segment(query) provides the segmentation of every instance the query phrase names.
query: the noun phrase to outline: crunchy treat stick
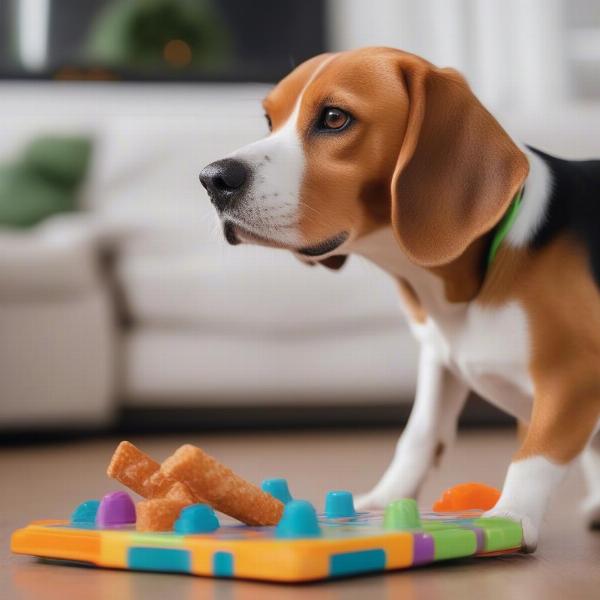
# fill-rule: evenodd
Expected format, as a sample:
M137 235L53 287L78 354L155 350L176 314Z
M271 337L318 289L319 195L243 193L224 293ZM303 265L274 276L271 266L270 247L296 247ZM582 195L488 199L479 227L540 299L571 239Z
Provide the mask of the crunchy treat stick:
M107 470L107 476L117 480L145 498L162 498L167 497L188 504L203 501L193 494L186 485L162 473L159 464L128 441L122 441L115 451Z
M274 525L278 523L283 513L283 503L237 475L200 449L192 445L184 445L162 463L161 472L166 476L181 481L186 484L193 494L203 498L217 510L233 517L249 525Z
M136 506L136 529L139 531L171 531L175 522L178 517L180 512L188 503L168 498L152 498L154 499L145 500L138 502Z

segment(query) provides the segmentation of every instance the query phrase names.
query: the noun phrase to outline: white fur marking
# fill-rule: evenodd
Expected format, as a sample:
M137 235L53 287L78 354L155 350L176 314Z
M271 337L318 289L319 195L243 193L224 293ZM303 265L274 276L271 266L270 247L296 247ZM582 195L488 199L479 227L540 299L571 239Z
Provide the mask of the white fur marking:
M533 396L533 384L527 367L529 363L530 349L527 317L522 307L516 301L501 306L492 308L473 303L468 306L464 320L451 326L448 334L450 354L450 360L469 384L473 390L506 412L522 420L529 421ZM444 328L443 320L439 327Z
M417 324L409 318L409 322L414 335L422 344L434 347L445 364L481 395L510 414L524 420L529 421L533 396L533 386L527 367L530 352L527 319L521 306L514 302L499 307L487 308L475 303L450 303L446 301L441 279L410 262L397 244L391 227L385 227L352 243L352 250L373 261L389 273L406 279L414 289L427 314L431 317L423 324Z
M535 456L511 463L507 473L501 496L494 508L483 515L487 517L506 517L518 521L522 524L524 533L524 549L530 552L534 551L537 545L539 528L551 494L561 481L567 470L567 466L554 464L542 456Z
M255 234L289 246L295 247L305 244L298 231L300 200L300 191L305 164L305 159L301 141L297 127L298 117L304 93L312 81L335 56L335 54L324 61L315 71L300 92L290 116L281 128L264 139L252 143L239 149L230 155L244 161L251 166L253 174L253 182L245 200L238 208L224 215L230 220Z
M516 219L509 231L506 238L508 242L514 246L525 246L533 237L542 225L547 212L552 184L552 176L547 165L539 156L528 149L523 149L529 162L530 171L525 184L525 188L520 209Z

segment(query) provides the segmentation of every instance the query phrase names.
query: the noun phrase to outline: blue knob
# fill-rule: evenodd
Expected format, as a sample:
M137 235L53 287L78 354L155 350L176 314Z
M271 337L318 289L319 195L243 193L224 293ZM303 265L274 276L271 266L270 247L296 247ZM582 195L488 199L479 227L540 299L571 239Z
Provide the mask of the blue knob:
M96 517L100 504L99 500L94 499L92 500L88 500L78 505L71 515L71 521L73 524L78 523L95 523Z
M270 479L266 479L261 483L261 488L264 492L268 493L285 504L289 502L293 499L289 491L287 480L282 478L274 478Z
M331 491L327 493L325 503L325 516L329 518L335 518L354 517L356 513L353 502L353 497L350 491Z
M210 533L218 529L220 525L217 517L212 507L206 504L192 504L182 509L178 518L174 524L174 532L182 534L193 534Z
M292 500L285 505L284 511L281 519L276 529L276 538L308 538L319 537L321 533L315 509L311 503L305 500Z

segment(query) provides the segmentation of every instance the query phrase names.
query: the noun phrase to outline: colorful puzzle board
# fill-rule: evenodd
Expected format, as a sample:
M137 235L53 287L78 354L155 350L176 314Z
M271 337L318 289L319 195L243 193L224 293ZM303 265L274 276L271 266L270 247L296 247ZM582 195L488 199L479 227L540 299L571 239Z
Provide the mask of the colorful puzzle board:
M35 522L13 533L11 544L13 552L47 558L80 562L102 567L136 570L182 573L204 576L241 578L272 581L297 582L342 577L364 573L408 568L459 557L486 556L520 551L523 531L518 523L502 518L480 518L481 511L468 511L460 513L422 513L421 527L414 529L392 530L383 526L383 513L360 513L350 518L330 518L319 514L320 537L299 539L275 538L275 527L249 527L232 520L222 519L220 528L212 534L186 535L174 533L144 533L136 531L134 525L98 529L94 524L72 524L68 521L48 520Z

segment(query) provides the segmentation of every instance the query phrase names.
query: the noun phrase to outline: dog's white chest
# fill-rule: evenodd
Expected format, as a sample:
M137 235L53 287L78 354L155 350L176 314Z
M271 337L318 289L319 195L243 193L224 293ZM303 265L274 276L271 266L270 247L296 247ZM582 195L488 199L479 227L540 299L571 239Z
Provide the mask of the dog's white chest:
M451 304L446 301L441 279L411 264L400 251L390 228L385 228L362 240L356 250L390 273L411 283L429 316L425 324L410 323L413 331L421 343L434 345L445 363L478 394L507 412L528 422L533 399L533 384L528 372L529 358L529 339L526 313L516 302L493 308L485 308L475 302L467 304Z
M521 419L528 420L533 396L533 385L528 372L529 356L529 343L527 321L524 311L516 302L497 308L484 308L476 304L467 305L461 313L429 321L426 326L433 330L427 333L427 342L436 344L449 368L467 382L474 391L509 413Z

